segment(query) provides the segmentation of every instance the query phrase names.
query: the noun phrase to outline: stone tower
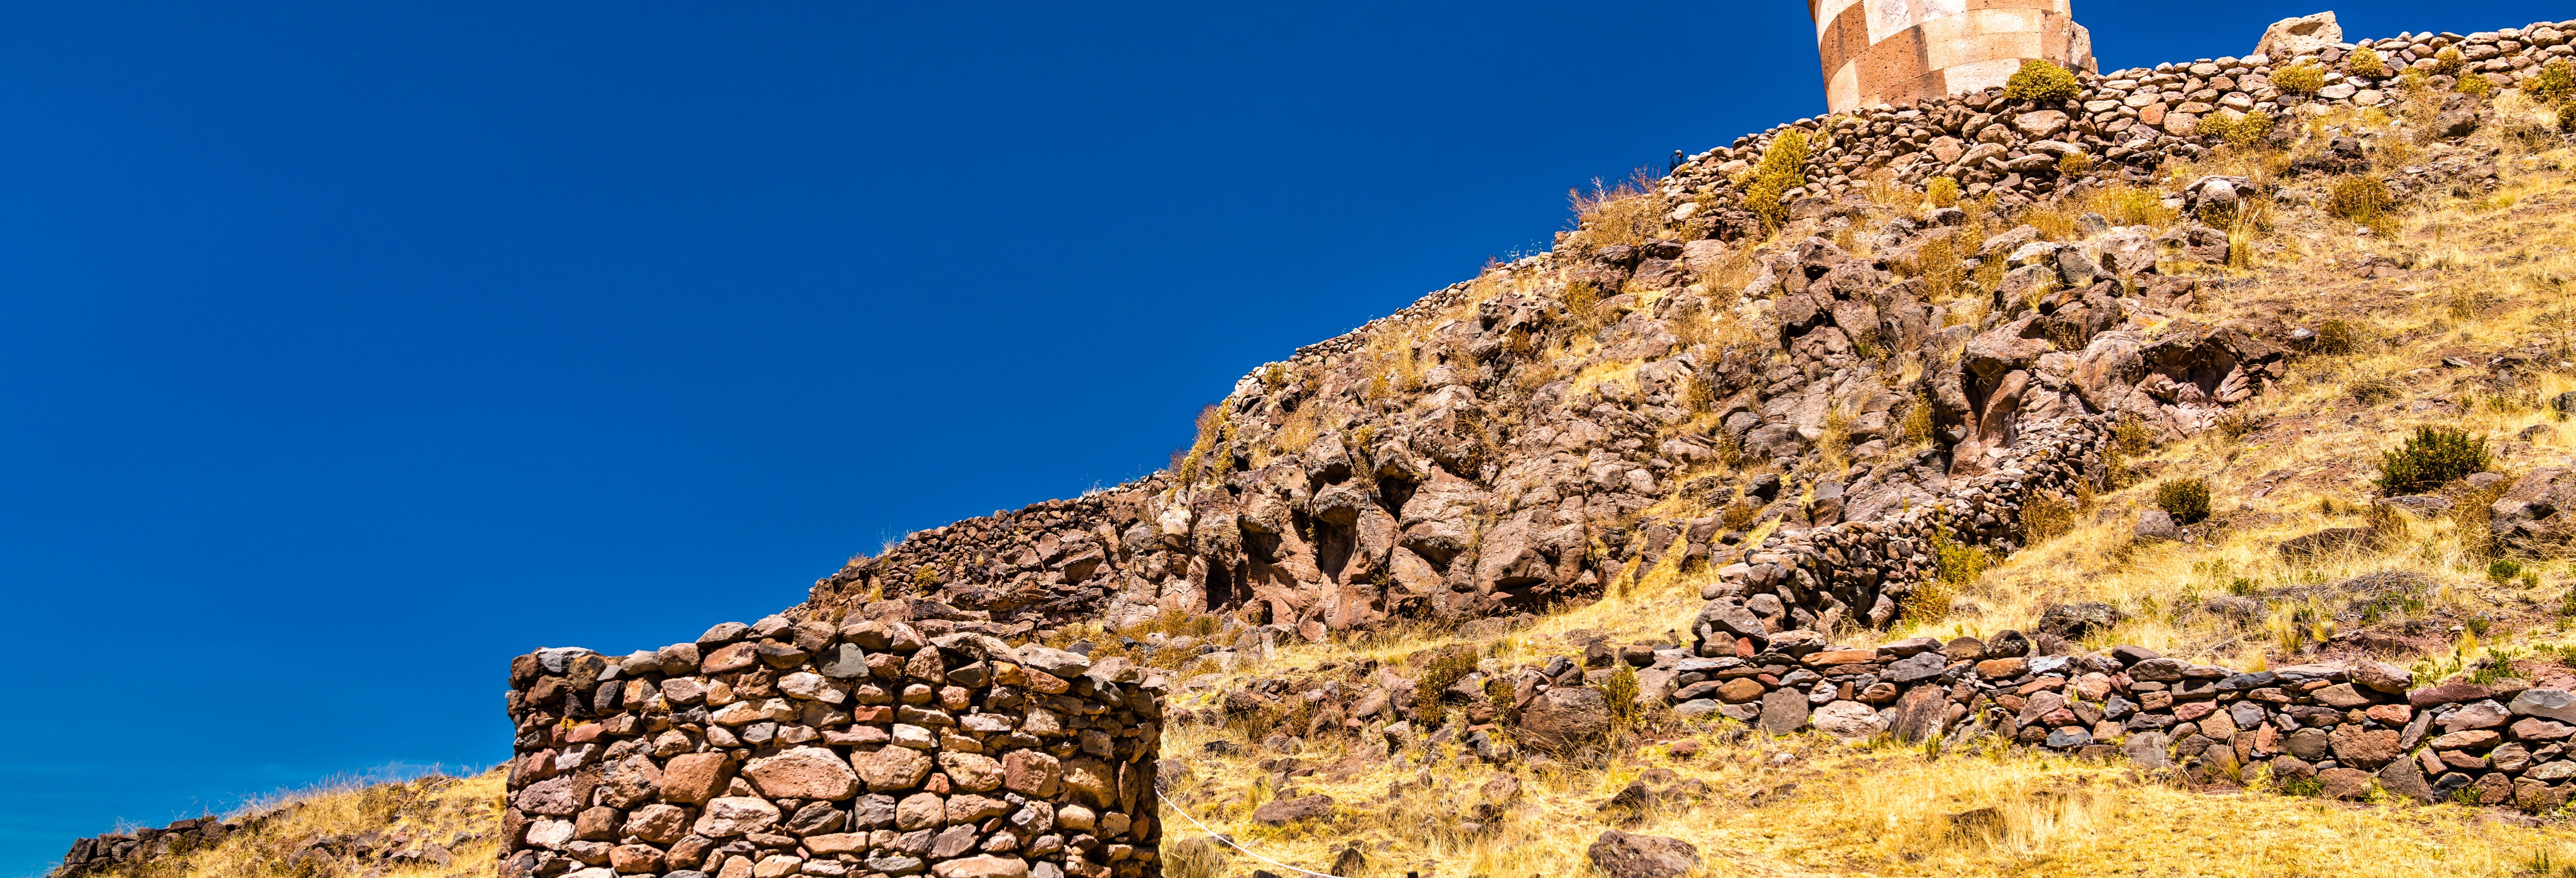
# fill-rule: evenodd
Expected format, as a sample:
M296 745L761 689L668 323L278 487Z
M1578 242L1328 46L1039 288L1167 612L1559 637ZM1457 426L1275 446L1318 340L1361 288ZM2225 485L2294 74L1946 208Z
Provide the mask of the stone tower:
M1837 113L1868 106L1906 104L1920 98L1941 96L2003 85L2026 59L2045 58L2074 70L2095 69L2088 31L2072 20L2070 0L1807 0L1817 31L1829 109Z

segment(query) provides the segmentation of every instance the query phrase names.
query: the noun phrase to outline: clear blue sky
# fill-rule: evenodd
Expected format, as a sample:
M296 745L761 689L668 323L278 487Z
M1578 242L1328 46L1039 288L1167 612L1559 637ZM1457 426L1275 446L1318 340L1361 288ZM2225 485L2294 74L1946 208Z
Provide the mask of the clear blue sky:
M1811 27L1797 2L1762 3L899 4L591 4L45 4L0 9L0 613L13 635L12 721L0 724L0 875L37 873L76 835L232 806L243 795L391 765L485 765L506 756L505 658L540 645L649 648L788 606L845 558L906 531L1140 476L1186 440L1191 415L1250 367L1399 307L1561 227L1566 188L1822 109ZM2274 2L2119 4L2078 3L2107 66L2248 52L2264 23L2313 8ZM2486 29L2568 12L2562 2L2346 5L2348 33Z

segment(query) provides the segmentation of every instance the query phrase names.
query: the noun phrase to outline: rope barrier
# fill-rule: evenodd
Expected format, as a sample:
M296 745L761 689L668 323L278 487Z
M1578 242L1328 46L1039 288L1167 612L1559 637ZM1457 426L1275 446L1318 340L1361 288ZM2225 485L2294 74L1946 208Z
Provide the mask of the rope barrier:
M1157 789L1156 796L1205 834L1253 858L1298 874L1315 878L1339 878L1343 877L1294 866L1262 856L1240 845L1229 837L1216 833L1190 815L1187 810Z

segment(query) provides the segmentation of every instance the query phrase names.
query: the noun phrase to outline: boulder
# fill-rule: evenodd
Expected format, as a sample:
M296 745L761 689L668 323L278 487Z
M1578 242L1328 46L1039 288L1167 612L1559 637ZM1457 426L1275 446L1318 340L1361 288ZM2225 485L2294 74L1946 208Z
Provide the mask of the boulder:
M1335 801L1330 796L1318 794L1298 798L1273 800L1255 809L1252 816L1256 821L1273 826L1278 826L1303 820L1326 816L1331 813Z
M1522 711L1520 722L1520 739L1531 747L1551 754L1564 755L1599 740L1607 733L1611 719L1608 699L1597 689L1579 686L1554 687L1536 697Z
M1624 833L1606 829L1588 849L1589 860L1611 878L1681 878L1698 870L1702 864L1702 858L1695 847L1678 839Z
M777 823L781 815L778 807L763 799L752 797L718 797L708 802L705 810L691 828L695 834L712 838L727 838L765 831Z
M2107 631L2118 624L2125 615L2105 602L2080 602L2076 603L2051 605L2043 613L2038 624L2038 631L2069 640L2077 640L2095 633Z
M1838 700L1816 709L1810 722L1817 730L1847 741L1869 738L1887 730L1876 710L1860 702Z
M2277 65L2287 65L2297 57L2317 55L2342 43L2342 32L2334 12L2328 11L2306 16L2281 20L2269 26L2255 48L2254 54L2265 56Z
M2490 528L2501 550L2523 557L2557 557L2566 554L2571 542L2576 542L2576 468L2540 467L2521 478L2490 506Z

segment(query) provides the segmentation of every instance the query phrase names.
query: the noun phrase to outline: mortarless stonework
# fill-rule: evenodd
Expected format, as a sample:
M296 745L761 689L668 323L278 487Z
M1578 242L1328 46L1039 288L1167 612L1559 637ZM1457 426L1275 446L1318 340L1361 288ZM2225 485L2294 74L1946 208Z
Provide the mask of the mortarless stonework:
M772 616L752 625L720 624L695 641L613 658L582 649L543 649L512 660L507 707L517 730L504 825L503 878L612 878L617 875L665 875L677 878L859 878L927 874L954 878L1154 878L1159 830L1154 784L1164 683L1118 658L1102 660L969 632L930 636L906 622L866 620L839 626Z
M2028 59L2044 58L2075 70L2095 70L2088 31L2072 19L2070 0L1808 0L1816 28L1830 112L1840 113L1864 107L1895 105L2000 86Z

